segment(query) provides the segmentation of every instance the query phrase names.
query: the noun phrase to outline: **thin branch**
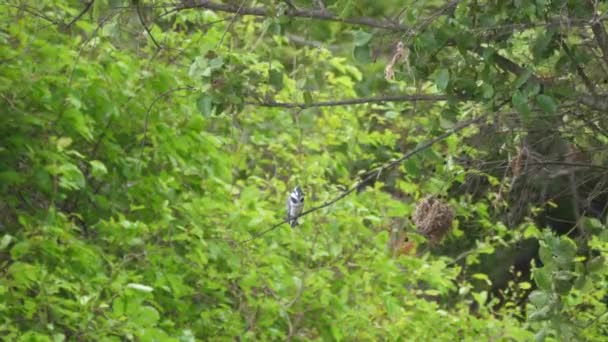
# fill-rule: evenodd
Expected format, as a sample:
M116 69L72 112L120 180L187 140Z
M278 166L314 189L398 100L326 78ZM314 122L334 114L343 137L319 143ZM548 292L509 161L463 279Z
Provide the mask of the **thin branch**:
M416 27L416 31L419 32L423 31L427 27L434 22L434 21L445 13L449 11L453 11L454 8L459 4L461 0L453 0L448 2L445 6L436 11L427 18L420 24Z
M575 64L576 70L579 76L583 82L588 91L594 96L596 96L595 86L588 77L585 73L581 65L577 61L572 52L564 40L560 38L560 43L564 51L573 64Z
M366 176L350 188L334 198L320 205L307 210L301 213L297 218L302 217L319 210L330 206L346 197L356 191L360 186L369 182L376 178L381 173L385 170L392 168L400 164L404 161L429 148L438 142L443 140L467 127L479 122L484 116L480 116L471 120L463 122L452 129L420 145L414 149L408 152L401 157L380 167L375 170L368 172ZM279 227L289 220L285 219L258 233L248 239L240 243L245 244L262 236Z
M144 19L143 15L141 11L141 7L138 0L137 0L135 8L140 22L150 37L154 44L159 50L162 49L162 48L153 35L151 31L147 25Z
M509 59L497 53L496 52L493 56L496 63L498 67L504 71L509 72L519 77L523 75L526 71L526 69L520 66L516 63ZM545 85L549 85L549 82L545 80L539 78L532 73L528 80L529 83L531 81L536 83Z
M397 32L407 32L409 28L402 24L385 21L380 21L370 17L342 18L329 12L325 9L321 10L317 9L298 9L288 8L284 14L290 17L297 17L337 22L355 25L360 25ZM265 17L271 16L267 7L242 7L232 4L217 3L206 0L200 0L198 1L189 1L180 6L177 6L166 14L189 9L203 8L216 11L246 15Z
M471 254L480 250L482 249L478 247L475 248L464 252L463 252L454 258L449 262L445 265L448 267L456 264L461 260L467 257Z
M235 16L232 16L232 18L227 27L224 31L217 45L217 46L221 46L226 35L231 29L234 24L236 21L237 17L240 13L242 8L245 4L247 1L248 0L243 0L237 9L236 14Z
M596 18L592 21L591 28L594 34L595 39L598 45L602 52L602 56L606 64L608 65L608 36L602 22Z
M86 14L92 6L94 4L95 0L90 0L86 5L84 9L73 19L65 26L68 28L69 28L77 22L77 21L81 19L84 14Z
M308 104L304 103L267 102L248 102L246 104L264 107L298 108L303 108L330 107L362 104L390 102L405 102L426 101L430 102L447 101L448 97L443 95L433 95L420 94L416 95L392 95L376 97L366 98L349 99L345 100L329 101L313 103Z

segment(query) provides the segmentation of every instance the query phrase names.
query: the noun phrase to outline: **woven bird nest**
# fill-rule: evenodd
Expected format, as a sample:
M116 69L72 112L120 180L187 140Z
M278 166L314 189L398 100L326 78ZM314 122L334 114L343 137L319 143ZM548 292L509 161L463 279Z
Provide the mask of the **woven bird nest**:
M454 211L447 205L432 195L426 197L417 203L415 212L412 219L416 226L419 233L423 235L433 243L439 242L449 231L452 227L452 223L454 216Z

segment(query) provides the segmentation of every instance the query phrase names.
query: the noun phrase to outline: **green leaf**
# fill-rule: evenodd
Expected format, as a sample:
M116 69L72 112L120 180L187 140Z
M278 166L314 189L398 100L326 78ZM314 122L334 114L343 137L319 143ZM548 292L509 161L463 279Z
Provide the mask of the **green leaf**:
M555 292L561 295L565 295L569 293L573 285L573 283L569 278L568 280L561 278L556 277L553 284L553 288Z
M541 321L546 320L550 317L551 313L551 307L549 306L545 306L541 308L536 310L529 314L528 319L530 321Z
M528 282L527 282L523 281L525 282L520 282L518 285L520 289L522 289L526 290L531 288L533 286Z
M41 272L39 266L20 262L16 262L11 265L8 269L8 273L11 275L18 286L22 286L27 288L34 282L38 279Z
M538 268L533 271L534 280L538 287L542 290L548 291L552 290L552 284L551 277L549 271L543 268Z
M313 99L310 91L304 91L303 96L305 105L308 106L312 105L313 103Z
M552 251L544 244L540 244L542 245L539 248L539 255L540 259L545 266L546 266L550 265L554 263Z
M536 306L537 308L540 307L545 306L549 301L551 297L549 293L543 291L535 290L530 293L529 298L530 302Z
M528 122L530 117L530 110L528 104L528 100L526 96L521 92L518 90L513 94L512 99L512 103L514 107L521 115L524 122Z
M94 177L100 177L108 173L108 172L105 165L100 161L96 160L93 160L89 162L91 166L91 172Z
M136 314L131 319L139 324L143 326L151 326L155 325L158 321L160 317L159 312L155 308L148 306L143 306L138 309Z
M373 36L373 35L364 31L355 31L353 35L353 42L356 47L364 46L368 45L368 44Z
M518 89L525 83L526 83L533 73L532 70L528 69L527 69L515 80L514 84L514 88L517 89Z
M556 257L556 262L561 265L564 266L570 265L574 260L575 255L576 257L577 248L576 244L570 239L566 237L560 237L559 243L553 251L553 253Z
M62 137L58 139L57 140L56 144L59 151L63 151L64 150L72 144L72 139L68 137Z
M539 106L544 112L549 113L554 113L557 109L557 104L553 99L553 98L547 95L543 94L536 96L536 101Z
M59 184L61 188L72 190L82 189L85 185L85 178L80 169L74 164L68 163L60 166L57 171L60 176L60 180Z
M369 45L358 46L358 45L354 47L353 51L353 55L356 61L363 64L367 64L371 62L371 50Z
M197 105L199 112L205 116L209 116L213 114L213 97L207 94L203 94L198 98L197 103Z
M210 60L208 65L211 70L216 70L220 68L224 65L224 62L222 57L217 57Z
M494 95L494 89L491 84L484 83L482 86L482 94L483 98L488 99L492 98Z
M153 291L153 288L142 284L134 283L129 283L128 285L127 283L127 288L129 288L142 292L148 293Z
M591 234L597 234L603 231L604 230L604 226L601 222L601 221L596 218L586 216L582 218L582 226L585 230L587 232Z
M577 277L574 282L574 287L579 290L584 291L585 287L586 286L587 286L589 279L586 275L582 275L578 277Z
M283 74L281 71L272 69L274 70L270 70L269 81L272 86L278 91L282 89L283 87Z
M0 250L5 250L10 244L13 240L15 238L9 234L5 234L0 241Z
M535 42L533 46L533 55L536 60L540 60L548 57L552 54L553 50L549 48L553 40L555 33L555 29L549 28L538 37Z
M549 333L549 328L548 330L547 326L543 326L534 336L534 341L539 342L544 342Z
M586 267L587 271L591 273L599 271L605 268L605 257L602 255L595 257L587 262Z
M435 79L435 83L438 90L439 91L444 91L447 87L449 82L450 76L448 69L443 68L436 75Z

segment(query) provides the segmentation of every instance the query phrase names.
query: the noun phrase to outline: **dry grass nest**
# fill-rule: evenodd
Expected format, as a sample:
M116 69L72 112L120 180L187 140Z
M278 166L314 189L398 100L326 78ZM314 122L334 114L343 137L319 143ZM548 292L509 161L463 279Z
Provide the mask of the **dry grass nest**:
M433 243L437 243L449 232L452 227L452 223L454 216L454 211L446 204L436 197L431 195L424 198L418 202L415 212L413 216L413 221L417 227L417 231L423 235Z

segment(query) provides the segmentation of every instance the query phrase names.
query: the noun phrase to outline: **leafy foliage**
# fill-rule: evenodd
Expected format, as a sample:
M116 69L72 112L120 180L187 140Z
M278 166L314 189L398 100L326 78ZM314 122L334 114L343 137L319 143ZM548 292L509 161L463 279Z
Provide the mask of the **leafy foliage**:
M0 200L0 334L8 340L39 341L90 340L116 341L273 340L600 340L606 335L607 173L605 71L608 66L608 41L603 22L607 5L572 1L429 1L383 2L361 1L228 2L99 0L93 1L8 1L0 6L5 14L0 19ZM441 198L453 219L445 237L428 240L411 220L418 202L430 196ZM304 188L307 210L296 230L284 225L286 193L297 184Z

